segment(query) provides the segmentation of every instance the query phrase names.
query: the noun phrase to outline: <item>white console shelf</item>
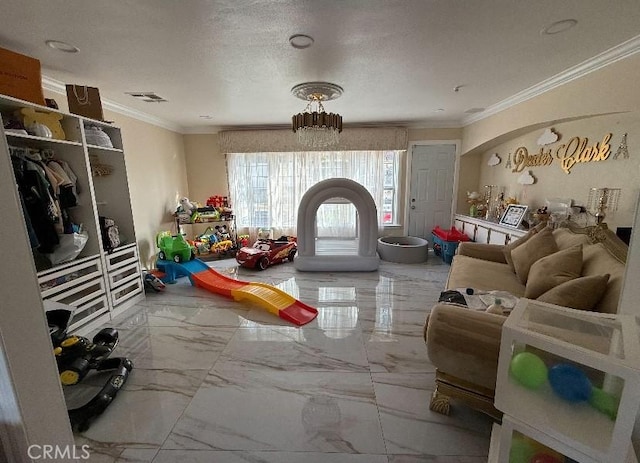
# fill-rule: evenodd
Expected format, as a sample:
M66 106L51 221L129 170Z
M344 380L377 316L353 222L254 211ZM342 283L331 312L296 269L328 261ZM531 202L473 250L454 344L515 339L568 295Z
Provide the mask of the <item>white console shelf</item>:
M460 214L456 214L454 220L454 226L466 235L472 240L476 242L488 244L496 244L505 245L525 235L527 230L500 225L496 222L489 221L481 218L472 217Z
M41 298L68 304L76 308L70 329L75 333L84 334L144 298L144 291L128 186L125 158L120 129L109 124L47 108L6 96L0 96L0 155L10 157L10 146L15 153L27 149L52 152L55 158L65 162L77 177L76 206L66 209L73 223L81 225L88 234L88 241L76 259L23 276L35 279L39 285ZM33 108L38 112L59 114L66 139L57 139L7 132L3 129L5 122L23 108ZM111 217L118 226L124 244L109 252L104 250L99 223L99 216ZM89 125L100 127L110 138L114 148L96 146L87 143L85 132ZM29 241L24 211L19 217L3 217L3 220L15 220L25 222L24 235L11 238ZM17 198L19 193L18 181L13 174ZM9 308L12 301L5 301Z

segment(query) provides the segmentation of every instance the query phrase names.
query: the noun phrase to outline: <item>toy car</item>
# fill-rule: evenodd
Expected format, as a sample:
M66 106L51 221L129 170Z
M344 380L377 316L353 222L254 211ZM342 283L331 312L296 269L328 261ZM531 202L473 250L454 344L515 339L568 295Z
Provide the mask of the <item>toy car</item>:
M269 266L283 261L286 259L291 263L294 259L297 249L297 244L294 237L283 236L276 240L270 239L260 239L251 247L243 247L237 252L236 257L237 262L243 267L252 268L263 270Z
M157 243L160 250L157 257L161 260L172 260L177 263L192 260L195 256L195 251L182 235L180 234L174 236L167 233L160 233L157 239Z

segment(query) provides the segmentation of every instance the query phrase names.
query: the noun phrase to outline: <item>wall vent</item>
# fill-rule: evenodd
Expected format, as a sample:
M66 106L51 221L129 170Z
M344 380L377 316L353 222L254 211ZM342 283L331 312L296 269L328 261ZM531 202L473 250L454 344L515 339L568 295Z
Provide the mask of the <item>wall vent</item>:
M135 98L145 102L167 102L167 100L162 97L158 96L155 92L127 92L125 93Z

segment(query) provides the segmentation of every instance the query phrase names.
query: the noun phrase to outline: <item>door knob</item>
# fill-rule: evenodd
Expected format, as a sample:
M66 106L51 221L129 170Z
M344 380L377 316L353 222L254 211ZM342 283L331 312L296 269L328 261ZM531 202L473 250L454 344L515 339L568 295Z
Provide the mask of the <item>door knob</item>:
M413 204L411 207L411 209L415 209L416 208Z

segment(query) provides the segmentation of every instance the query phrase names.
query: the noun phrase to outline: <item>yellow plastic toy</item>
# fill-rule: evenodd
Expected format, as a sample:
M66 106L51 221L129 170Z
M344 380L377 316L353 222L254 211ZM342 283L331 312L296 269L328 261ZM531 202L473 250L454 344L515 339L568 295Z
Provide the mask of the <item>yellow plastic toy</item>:
M55 139L64 140L66 139L65 133L60 122L63 118L62 114L49 112L43 112L37 111L33 108L22 108L14 113L15 116L19 118L25 127L35 123L41 123L50 129L52 133L52 137Z

